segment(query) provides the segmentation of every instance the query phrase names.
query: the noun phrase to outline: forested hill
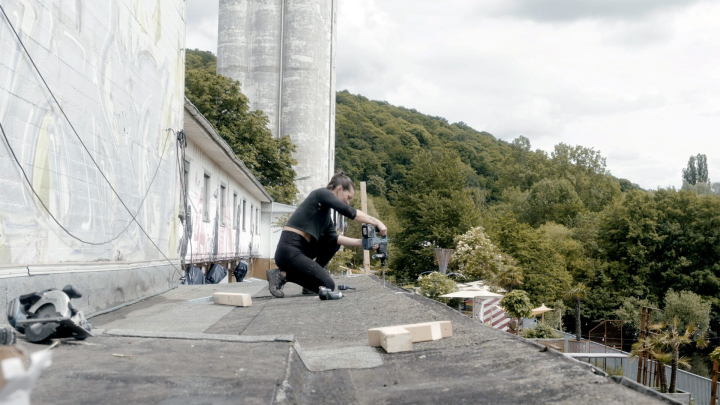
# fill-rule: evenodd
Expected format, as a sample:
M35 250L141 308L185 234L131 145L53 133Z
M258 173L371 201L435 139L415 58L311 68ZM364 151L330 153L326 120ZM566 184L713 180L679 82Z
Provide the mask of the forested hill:
M357 96L344 91L337 93L336 134L336 161L338 166L344 169L354 178L366 178L370 186L376 193L388 189L392 190L404 185L405 174L410 165L412 159L419 151L440 148L453 149L460 155L465 163L471 166L476 174L470 182L475 186L486 188L493 188L496 182L498 166L511 151L510 144L498 140L489 133L476 131L463 123L450 124L443 118L424 115L413 109L397 107L381 101L371 101L362 96Z
M337 93L336 136L336 166L345 170L354 178L366 179L370 188L377 194L382 195L387 191L397 190L405 185L405 175L413 157L420 151L447 149L456 152L472 170L468 179L468 186L485 190L489 202L498 200L503 190L515 186L527 189L542 178L556 176L561 168L552 166L566 166L577 162L584 166L589 176L597 174L608 179L603 184L608 187L610 182L615 183L623 191L639 187L627 180L614 178L605 173L605 161L598 153L590 149L560 146L562 156L552 157L541 151L531 151L529 141L521 136L513 144L497 139L489 133L477 131L462 122L450 124L446 119L422 114L415 110L395 106L383 101L372 101L362 96L343 91ZM594 209L598 205L591 202Z
M697 305L712 305L715 318L720 307L720 197L672 189L644 191L630 181L613 177L606 169L605 160L598 151L580 146L560 144L550 153L532 149L528 139L520 136L511 142L500 141L487 132L479 132L462 123L449 124L446 120L342 91L337 94L336 137L336 167L344 169L354 180L366 180L376 212L387 222L393 237L391 269L396 277L412 279L424 271L436 269L432 251L434 247L455 248L457 237L477 226L484 226L489 250L509 257L506 264L488 268L504 269L502 274L475 273L470 276L496 280L498 284L527 290L534 304L560 305L567 292L581 283L589 290L583 309L584 321L624 317L631 323L642 302L662 307L670 290L691 292L702 296Z

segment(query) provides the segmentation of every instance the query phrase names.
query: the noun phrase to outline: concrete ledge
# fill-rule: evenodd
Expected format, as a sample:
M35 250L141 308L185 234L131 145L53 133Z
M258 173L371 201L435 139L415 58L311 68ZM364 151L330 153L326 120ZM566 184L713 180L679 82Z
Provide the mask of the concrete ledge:
M677 401L671 398L656 391L629 379L623 376L611 376L610 379L619 384L640 392L651 397L661 400L669 404L678 405L683 405L683 403Z
M157 261L127 262L100 262L82 263L60 264L53 264L31 265L27 266L29 275L40 275L66 273L91 272L129 270L162 267L170 264L165 260ZM179 269L181 266L180 260L176 260L171 263Z
M72 300L73 304L87 314L106 309L166 290L179 282L180 275L175 267L167 262L145 262L144 264L132 263L92 263L92 271L72 272L50 272L43 274L20 277L0 278L0 291L4 293L4 297L0 302L0 313L6 313L8 303L20 295L52 288L62 288L66 285L73 285L84 295L80 298ZM84 265L73 264L76 269ZM3 318L0 322L5 323L7 319ZM102 266L106 270L99 270Z
M145 331L127 330L111 329L102 331L102 335L107 336L150 338L176 339L195 340L207 340L233 342L251 343L266 342L294 342L294 335L272 335L250 336L215 334L195 333L173 332L161 332Z

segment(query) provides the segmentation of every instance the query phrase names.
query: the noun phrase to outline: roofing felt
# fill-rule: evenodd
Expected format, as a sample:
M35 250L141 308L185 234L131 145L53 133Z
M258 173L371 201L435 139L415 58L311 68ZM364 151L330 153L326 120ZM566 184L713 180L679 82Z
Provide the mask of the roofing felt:
M284 299L271 298L264 281L200 286L181 286L171 291L91 320L103 333L84 342L69 341L54 350L54 365L44 373L32 394L33 404L86 404L171 403L175 404L284 403L434 404L439 403L508 404L526 403L611 404L654 404L662 401L617 383L580 362L551 351L543 351L532 342L486 326L463 315L449 307L383 283L375 277L336 277L336 282L356 287L342 301L321 301L315 296L301 296L299 286L287 284ZM412 352L389 354L367 345L367 328L425 322L438 320L452 320L453 334L451 338L415 344ZM209 303L189 305L188 300L208 296L217 291L252 293L252 307L226 307ZM36 346L25 343L25 347L36 350Z

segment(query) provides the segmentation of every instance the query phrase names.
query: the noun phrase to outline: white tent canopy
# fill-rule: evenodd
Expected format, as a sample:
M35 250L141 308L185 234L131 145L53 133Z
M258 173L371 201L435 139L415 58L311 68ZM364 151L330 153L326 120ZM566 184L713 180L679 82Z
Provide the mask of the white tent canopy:
M546 307L544 303L541 306L536 308L532 309L531 314L531 316L534 316L545 313L546 312L552 311L554 309Z
M484 289L468 289L442 295L439 297L448 298L473 298L477 297L486 298L499 298L503 297L503 295L491 292Z

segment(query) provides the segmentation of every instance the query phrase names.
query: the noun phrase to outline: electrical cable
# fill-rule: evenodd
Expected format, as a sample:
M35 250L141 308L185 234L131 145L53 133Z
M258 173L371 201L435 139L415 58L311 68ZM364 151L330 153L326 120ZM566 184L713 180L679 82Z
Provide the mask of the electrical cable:
M176 137L176 163L178 168L182 194L182 200L184 217L183 226L183 234L188 248L189 246L190 251L191 265L192 263L192 242L190 237L188 234L188 221L192 221L188 217L188 209L187 205L188 197L188 191L186 188L185 182L186 178L184 169L185 155L185 149L187 145L186 136L182 130L182 141L177 135L174 130L170 129ZM182 252L183 256L181 259L181 264L184 268L185 260L185 256L186 252ZM182 157L180 154L182 150Z
M38 75L58 107L68 124L93 163L97 168L99 173L105 180L121 204L132 217L133 214L127 206L104 173L92 155L75 128L59 102L50 88L19 35L3 8L0 4L0 10L11 29L15 35L18 41ZM175 271L182 275L175 264L168 258L152 239L134 216L130 223L134 221L138 227L162 256L167 261L174 267ZM3 129L2 133L7 143L8 139ZM27 181L29 179L21 167ZM13 152L16 161L19 161ZM33 191L38 198L37 194L33 188ZM46 210L48 208L43 204ZM66 232L68 231L63 227Z
M140 212L145 200L151 189L162 162L164 154L165 146L163 149L163 153L160 158L160 162L159 162L149 186L140 203L137 212L128 223L124 229L119 232L116 236L108 240L101 242L92 242L79 238L62 225L56 217L52 213L38 194L34 188L27 174L23 168L21 163L15 153L3 128L0 122L0 131L12 156L22 173L29 187L40 203L52 219L66 234L82 243L90 245L103 245L111 242L117 239L124 234Z

